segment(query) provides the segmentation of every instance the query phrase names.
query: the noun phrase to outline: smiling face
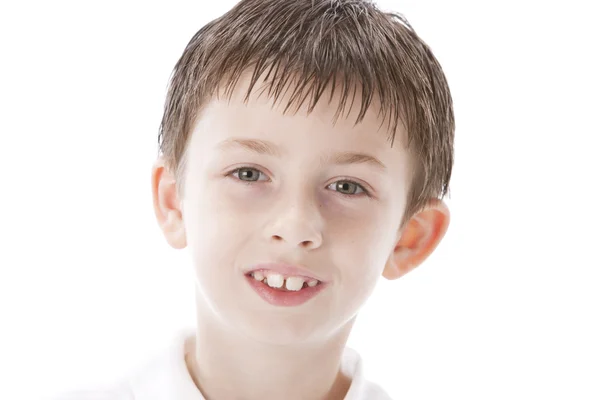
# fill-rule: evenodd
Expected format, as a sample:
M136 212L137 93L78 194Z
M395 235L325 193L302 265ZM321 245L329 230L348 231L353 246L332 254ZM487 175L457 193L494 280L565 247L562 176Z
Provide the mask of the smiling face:
M337 92L330 105L323 99L309 115L304 107L298 112L284 115L282 106L274 106L272 99L254 92L246 104L242 99L248 84L248 76L238 82L231 101L214 99L204 107L188 143L181 213L185 230L185 239L193 261L200 302L224 324L259 340L280 343L321 340L333 334L352 320L372 292L399 237L399 225L406 203L411 163L402 142L403 133L399 133L391 148L386 127L377 117L377 110L371 107L361 124L355 125L358 107L332 123L337 106ZM328 284L308 301L293 307L279 307L264 300L249 283L247 273L258 263L281 262L301 266Z

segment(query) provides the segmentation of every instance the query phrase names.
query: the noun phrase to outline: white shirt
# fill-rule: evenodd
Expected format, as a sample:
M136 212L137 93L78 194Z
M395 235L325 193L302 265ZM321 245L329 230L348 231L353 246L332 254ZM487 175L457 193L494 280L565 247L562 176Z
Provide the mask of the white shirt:
M205 400L193 381L186 366L185 355L190 349L189 345L193 337L188 334L181 334L167 351L155 359L143 368L125 379L109 388L93 391L82 391L65 394L55 400ZM342 372L351 378L351 384L345 400L393 400L377 384L367 381L364 376L361 358L355 350L347 347L343 353L341 365Z

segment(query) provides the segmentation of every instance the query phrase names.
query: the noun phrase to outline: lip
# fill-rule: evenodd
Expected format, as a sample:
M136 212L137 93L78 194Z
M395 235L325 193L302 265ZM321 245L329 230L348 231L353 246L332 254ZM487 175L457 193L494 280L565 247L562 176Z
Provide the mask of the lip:
M273 306L286 307L290 307L299 306L307 302L319 294L328 284L320 283L313 287L307 287L297 291L288 291L284 289L274 288L271 287L261 281L257 281L251 274L246 274L245 278L249 284L262 299Z
M315 279L321 282L321 284L328 283L327 280L322 277L315 274L311 271L305 268L299 266L283 263L277 263L273 262L271 263L264 263L256 264L246 270L244 274L248 275L253 272L258 271L271 271L286 276L295 276L304 278L307 280Z

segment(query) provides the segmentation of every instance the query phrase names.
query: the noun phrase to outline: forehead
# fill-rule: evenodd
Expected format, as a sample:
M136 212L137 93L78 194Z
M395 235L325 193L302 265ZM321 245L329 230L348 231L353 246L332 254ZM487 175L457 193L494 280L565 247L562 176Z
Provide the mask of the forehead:
M256 83L252 84L252 70L248 70L241 74L233 87L226 90L221 86L217 93L204 104L197 118L195 126L208 123L217 124L235 125L242 122L246 125L242 130L250 130L256 124L261 125L261 129L287 130L291 127L298 131L304 130L308 136L312 132L329 132L333 141L336 133L345 133L344 140L351 142L356 139L369 140L382 146L391 147L393 134L393 147L400 149L406 141L406 133L401 122L393 133L390 129L389 121L383 119L382 108L378 97L373 95L364 115L360 115L363 104L362 88L360 84L345 86L339 82L334 86L331 81L328 87L323 88L317 102L313 102L314 87L305 87L305 93L297 93L299 82L292 76L286 86L276 96L269 88L266 73L256 79ZM321 135L318 139L326 139Z

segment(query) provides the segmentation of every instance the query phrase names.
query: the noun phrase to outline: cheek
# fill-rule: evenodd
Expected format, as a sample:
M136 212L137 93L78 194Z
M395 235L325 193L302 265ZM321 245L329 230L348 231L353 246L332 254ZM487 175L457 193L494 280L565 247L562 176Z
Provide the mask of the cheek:
M236 183L229 181L225 178L220 179L206 184L202 191L198 191L196 197L198 200L196 203L199 208L203 225L219 231L227 231L241 222L251 219L253 215L260 211L264 211L268 200L262 190L240 183Z
M363 235L348 237L340 237L329 253L333 259L332 264L336 266L339 292L337 296L337 304L344 319L354 315L371 295L381 276L387 257L383 255L388 252L379 240L375 239L380 235L370 235L363 231Z
M340 220L336 223L329 224L332 229L329 233L331 243L333 248L330 253L335 257L334 263L339 266L340 274L342 279L353 286L372 286L378 279L393 248L397 230L391 222L391 215L387 213L373 211L369 213L357 214L356 218Z
M358 205L354 204L350 207L343 208L336 204L329 215L328 224L330 234L336 242L341 241L350 250L354 252L370 251L372 248L376 253L378 247L384 243L388 243L392 232L396 230L392 222L394 218L390 209L385 204L374 202L370 204L369 202Z
M185 223L188 236L188 243L194 254L196 265L200 267L211 264L235 264L236 257L246 246L249 240L256 235L256 231L268 207L268 203L264 200L264 196L257 195L257 189L241 185L232 189L231 183L221 181L209 182L202 188L197 188L193 196L188 197L188 210Z
M273 202L273 194L265 187L238 182L225 178L221 181L216 183L208 190L210 194L210 203L208 206L212 211L221 214L225 213L224 219L230 215L234 218L247 218L259 213L263 213L270 208Z

